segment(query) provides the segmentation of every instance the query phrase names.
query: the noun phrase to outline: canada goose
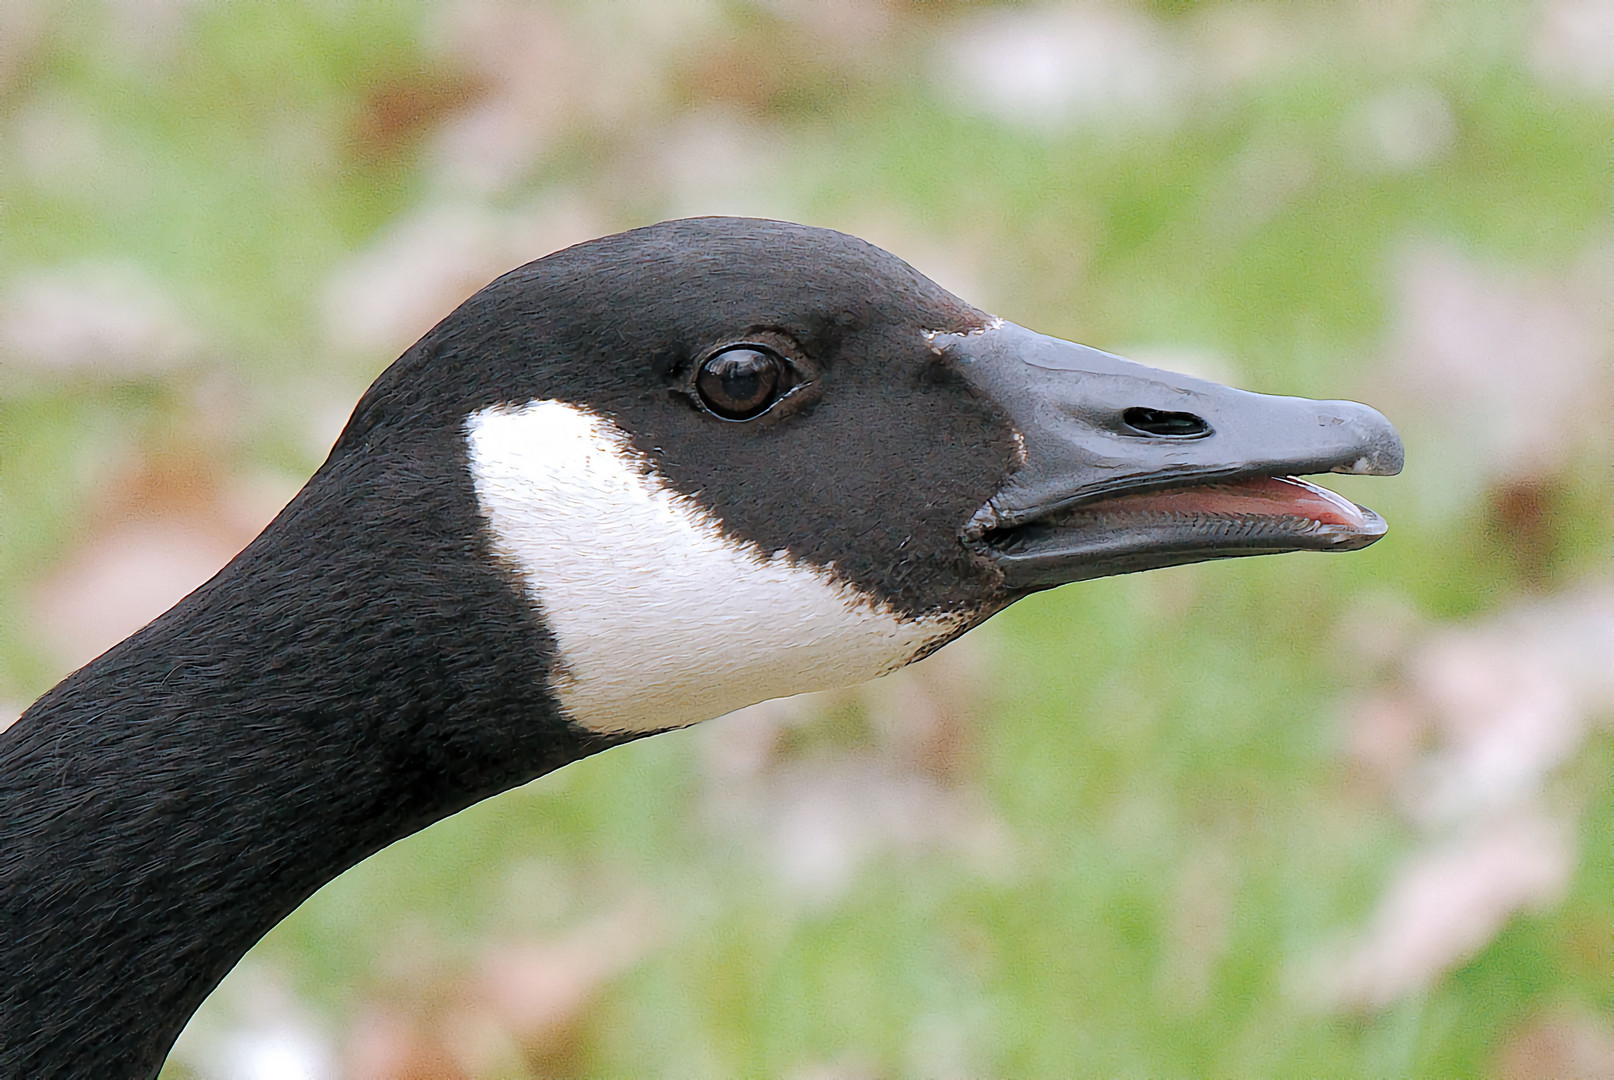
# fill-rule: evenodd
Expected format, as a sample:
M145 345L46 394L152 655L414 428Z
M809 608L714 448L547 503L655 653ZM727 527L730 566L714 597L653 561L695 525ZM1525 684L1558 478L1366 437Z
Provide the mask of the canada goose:
M715 217L668 222L572 247L507 273L454 311L378 378L315 477L247 549L176 607L45 694L0 741L0 882L4 1076L152 1077L191 1012L249 947L320 885L385 845L465 806L606 748L776 696L871 678L920 657L1028 593L1078 579L1244 554L1361 548L1385 532L1381 518L1289 473L1396 473L1402 446L1387 420L1362 404L1262 396L1152 369L998 320L949 294L894 257L848 235L778 222Z

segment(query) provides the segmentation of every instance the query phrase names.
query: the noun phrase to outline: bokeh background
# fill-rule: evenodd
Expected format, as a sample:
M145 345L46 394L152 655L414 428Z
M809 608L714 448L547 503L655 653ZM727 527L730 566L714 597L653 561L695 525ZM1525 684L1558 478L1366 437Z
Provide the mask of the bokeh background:
M1364 553L1209 564L1069 587L1027 601L923 664L869 687L781 702L613 751L469 810L389 849L321 891L255 949L189 1026L165 1078L509 1078L552 1074L831 1077L1116 1075L1614 1075L1614 1L977 4L827 0L523 3L512 0L6 0L0 7L0 703L0 721L211 574L262 526L319 462L369 379L457 302L503 270L572 242L667 217L716 212L782 217L844 229L890 249L973 302L1036 329L1263 391L1366 399L1396 419L1410 448L1407 474L1335 485L1390 518L1390 537Z

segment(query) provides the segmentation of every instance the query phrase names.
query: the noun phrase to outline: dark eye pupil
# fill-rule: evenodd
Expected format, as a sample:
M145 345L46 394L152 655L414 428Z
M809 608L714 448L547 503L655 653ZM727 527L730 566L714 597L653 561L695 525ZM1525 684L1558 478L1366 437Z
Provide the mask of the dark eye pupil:
M743 420L759 415L772 404L780 379L780 363L777 357L754 349L736 348L719 353L706 361L696 379L696 386L704 402L713 412L728 419Z

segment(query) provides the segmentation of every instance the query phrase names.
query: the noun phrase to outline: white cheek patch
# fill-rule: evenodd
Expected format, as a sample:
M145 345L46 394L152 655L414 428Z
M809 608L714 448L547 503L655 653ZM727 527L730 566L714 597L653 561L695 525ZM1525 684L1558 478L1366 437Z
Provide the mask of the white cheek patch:
M528 595L555 638L559 653L550 688L573 723L600 733L642 732L684 726L766 699L863 681L901 667L932 642L951 637L964 626L962 614L910 619L820 569L727 535L716 517L667 486L615 425L573 404L550 400L484 409L467 417L466 432L474 487L497 553L519 571Z

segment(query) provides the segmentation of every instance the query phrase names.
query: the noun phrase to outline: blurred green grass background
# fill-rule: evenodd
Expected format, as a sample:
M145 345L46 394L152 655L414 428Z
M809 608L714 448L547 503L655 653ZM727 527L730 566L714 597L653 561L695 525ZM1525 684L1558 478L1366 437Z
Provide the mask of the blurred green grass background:
M316 467L366 382L455 303L506 268L591 236L687 213L754 213L840 228L885 246L973 302L1036 329L1263 391L1369 400L1399 423L1410 449L1406 476L1334 484L1389 517L1390 537L1359 555L1249 560L1076 585L1026 601L931 660L872 687L781 703L616 750L473 808L387 850L324 889L260 944L191 1024L165 1077L1366 1075L1614 1075L1614 102L1614 5L1605 0L1486 3L1089 3L328 1L7 0L0 19L0 695L6 716L221 566Z

